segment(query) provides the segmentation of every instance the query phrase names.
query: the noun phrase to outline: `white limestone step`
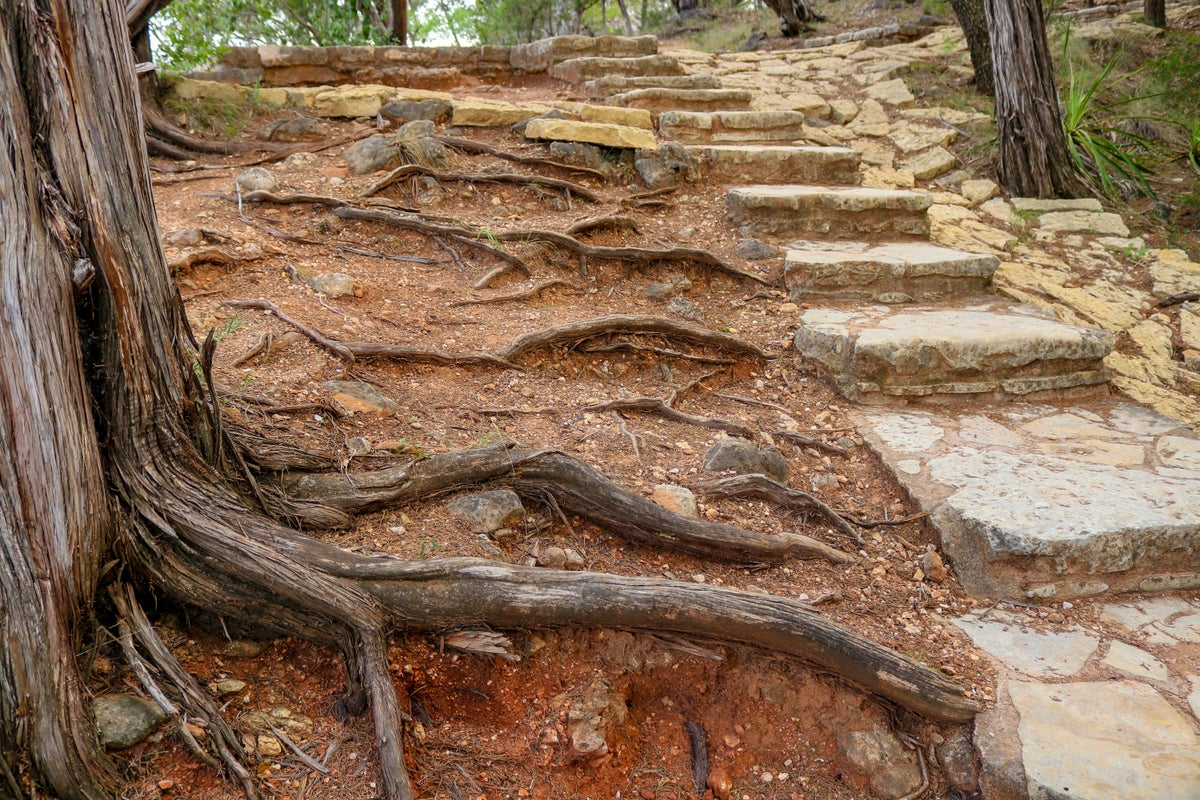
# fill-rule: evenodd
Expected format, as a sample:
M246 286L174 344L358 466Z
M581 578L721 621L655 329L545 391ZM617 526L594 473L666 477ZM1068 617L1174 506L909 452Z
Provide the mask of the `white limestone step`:
M783 110L761 111L749 111L725 110L708 113L695 111L669 110L659 113L657 121L661 138L687 143L793 142L803 138L804 115L798 112Z
M551 77L570 83L580 83L597 79L610 75L633 76L677 76L685 74L682 65L674 58L668 55L658 54L627 58L585 57L568 59L549 67L548 73Z
M1184 424L1135 405L1106 399L1065 406L1035 403L979 404L963 409L858 409L851 412L860 435L893 471L909 495L927 512L963 588L974 596L1039 603L1111 592L1180 590L1200 588L1200 438Z
M706 173L711 179L733 183L752 181L760 183L794 183L807 182L827 184L854 185L859 181L860 154L856 150L840 147L771 145L709 145L688 145L688 150L699 158L706 166Z
M754 94L748 89L697 89L643 88L621 92L610 97L609 102L616 105L646 109L654 113L670 111L710 112L725 110L748 110Z
M820 245L787 251L783 278L792 299L855 299L886 303L928 301L977 295L986 290L1000 261L995 256L970 253L922 242L897 242L873 246L861 243L848 243L835 250Z
M816 236L837 239L860 239L866 237L928 237L930 228L927 211L932 202L929 194L917 191L846 187L830 187L803 185L755 185L732 189L727 196L728 217L745 235L794 238Z
M951 305L899 306L879 305L813 309L803 312L794 341L797 355L822 365L834 384L847 398L864 403L881 403L915 399L942 401L969 396L1005 400L1017 398L1093 394L1110 380L1102 360L1113 350L1113 336L1105 331L1065 323L1037 309L996 297Z
M654 88L680 90L711 89L721 88L721 82L716 76L709 74L693 74L691 75L666 75L632 76L610 75L584 82L582 87L589 97L596 99L607 98L625 91Z
M568 35L546 38L509 48L509 61L513 68L530 72L543 71L554 65L573 58L586 57L600 57L617 58L636 57L657 54L658 42L656 36L648 35L632 37L609 35L594 37L578 35Z

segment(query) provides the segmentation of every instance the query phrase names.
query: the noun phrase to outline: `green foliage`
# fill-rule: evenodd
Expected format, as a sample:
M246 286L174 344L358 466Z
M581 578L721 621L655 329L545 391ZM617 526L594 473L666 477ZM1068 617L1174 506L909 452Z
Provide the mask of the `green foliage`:
M1192 123L1190 128L1187 155L1188 160L1194 170L1200 176L1200 118Z
M923 13L940 18L945 17L952 13L949 9L949 5L948 0L922 0L922 9Z
M171 96L166 99L165 104L170 110L185 117L188 127L202 134L235 139L242 131L249 120L248 109L257 106L253 93L248 93L245 104L219 98L207 97L192 99L187 99Z
M1152 84L1152 91L1160 94L1165 100L1163 112L1180 123L1195 122L1187 119L1188 115L1195 114L1200 107L1200 33L1181 31L1168 31L1156 46L1156 53L1145 62L1147 75Z

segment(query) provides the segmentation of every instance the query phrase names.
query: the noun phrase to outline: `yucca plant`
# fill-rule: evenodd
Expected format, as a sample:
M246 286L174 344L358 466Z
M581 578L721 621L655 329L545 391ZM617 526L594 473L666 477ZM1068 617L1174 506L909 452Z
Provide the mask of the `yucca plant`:
M1156 143L1121 126L1133 120L1152 120L1145 116L1122 114L1119 109L1149 98L1155 95L1139 95L1108 102L1101 101L1118 84L1132 79L1138 71L1113 76L1120 53L1114 53L1093 79L1087 81L1078 75L1073 64L1069 67L1069 79L1062 101L1063 123L1069 151L1077 170L1091 187L1114 200L1129 188L1135 188L1152 197L1156 196L1147 179L1153 174L1144 157L1157 149Z

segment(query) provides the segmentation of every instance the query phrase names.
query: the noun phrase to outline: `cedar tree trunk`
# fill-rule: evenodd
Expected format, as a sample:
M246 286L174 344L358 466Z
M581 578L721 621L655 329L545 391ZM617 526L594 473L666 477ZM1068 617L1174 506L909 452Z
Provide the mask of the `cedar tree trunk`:
M954 12L965 34L975 75L975 84L978 91L989 96L995 96L991 47L987 22L983 0L949 0Z
M1040 0L984 0L991 40L999 155L997 172L999 183L1013 195L1045 198L1078 196L1085 191L1077 176L1067 149Z
M803 30L808 29L807 23L822 20L821 16L817 14L807 0L766 0L766 4L780 17L780 30L782 35L789 37L796 36Z
M1154 26L1163 29L1167 27L1165 0L1144 0L1144 15L1149 23Z
M116 795L116 777L96 738L76 656L93 630L92 609L103 583L118 615L121 644L132 666L150 660L157 668L136 673L198 757L228 772L252 799L257 791L240 744L205 690L181 668L147 622L130 581L251 627L340 649L346 661L345 714L372 710L384 795L389 800L412 798L402 747L402 716L388 667L385 632L484 624L500 627L591 625L695 634L764 647L803 658L936 721L968 721L978 709L951 680L830 622L798 603L693 584L517 567L472 559L411 562L349 552L298 533L264 513L264 503L284 516L322 507L335 516L400 497L414 484L431 494L480 482L506 482L529 495L559 492L562 506L641 541L680 542L740 559L747 531L674 515L593 475L562 453L479 448L353 478L364 494L335 476L314 496L291 499L225 476L250 473L223 432L210 378L211 346L195 347L159 243L127 27L118 0L0 0L0 320L0 707L0 795L48 794L68 800L98 800ZM203 741L190 740L183 716L208 718Z

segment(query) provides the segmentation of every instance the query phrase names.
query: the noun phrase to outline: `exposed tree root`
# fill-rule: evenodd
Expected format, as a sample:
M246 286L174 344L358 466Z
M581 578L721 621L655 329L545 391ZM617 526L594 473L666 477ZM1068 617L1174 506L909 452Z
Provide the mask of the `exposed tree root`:
M796 432L784 429L776 431L771 435L797 445L815 448L838 455L846 455L847 450L840 446L827 443L819 439Z
M640 397L638 398L617 400L604 403L585 406L584 411L600 412L613 411L625 412L632 411L654 413L671 420L709 429L725 431L732 435L750 439L756 438L756 432L748 427L728 420L695 416L675 409L664 400L656 397Z
M566 234L573 236L603 228L625 228L635 233L640 233L635 220L630 217L619 215L610 215L583 219L571 224L566 230Z
M491 155L501 159L520 164L544 166L578 174L586 174L606 182L608 177L602 172L592 168L567 164L536 156L524 156L507 152L483 143L467 139L445 136L437 136L436 138L447 146L462 152Z
M251 152L260 152L267 151L274 152L293 149L281 147L277 144L261 142L212 141L191 135L171 123L159 113L148 106L143 106L143 115L148 135L158 140L186 151L188 160L195 154L211 154L228 155Z
M792 510L816 511L839 531L858 544L863 544L863 537L842 516L818 498L808 493L792 489L762 474L748 474L728 477L704 483L694 484L691 488L707 496L719 499L742 496L758 497Z
M558 286L563 286L579 291L583 288L579 284L560 278L553 278L541 282L525 290L509 294L490 297L456 301L450 304L451 307L485 304L495 304L526 300L537 296L546 290Z
M401 180L413 176L429 176L439 181L454 182L469 182L502 183L553 188L561 190L569 196L573 195L589 202L599 202L598 196L588 188L573 182L541 176L533 176L516 173L492 172L469 173L452 171L441 171L417 164L411 164L398 167L360 193L362 197L370 197Z
M582 352L591 353L614 352L628 351L633 352L649 352L663 357L683 359L705 364L730 365L736 362L732 359L721 357L687 353L666 348L637 344L629 342L615 342L603 344L592 344L582 348Z
M554 327L520 336L496 356L511 362L533 349L576 344L599 336L622 334L629 335L658 335L699 346L709 347L726 353L766 360L773 357L748 341L728 334L661 317L633 315L611 315Z
M507 485L535 501L548 493L563 511L586 518L601 527L636 543L714 558L739 561L781 561L789 558L820 557L836 563L850 563L856 558L804 535L794 534L767 535L673 513L643 497L628 492L595 469L559 451L516 447L503 444L432 455L427 459L370 472L347 474L333 473L281 474L279 484L291 498L318 502L352 513L429 497L475 484L488 483Z
M354 363L358 358L373 359L386 359L400 362L433 364L442 366L483 364L504 368L516 369L515 365L505 358L484 353L454 354L435 349L404 345L362 342L342 342L331 338L317 330L287 315L277 305L266 300L241 300L224 303L228 307L268 311L284 322L294 327L321 347L350 363Z

